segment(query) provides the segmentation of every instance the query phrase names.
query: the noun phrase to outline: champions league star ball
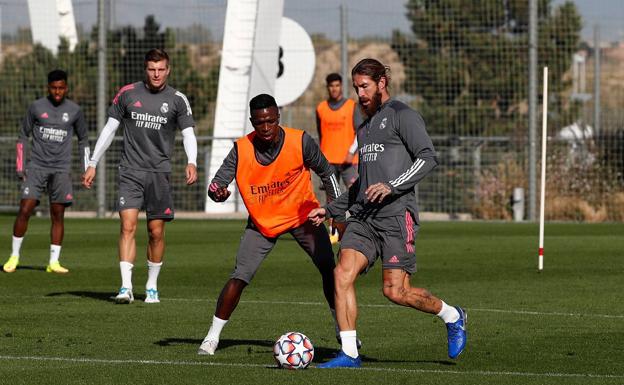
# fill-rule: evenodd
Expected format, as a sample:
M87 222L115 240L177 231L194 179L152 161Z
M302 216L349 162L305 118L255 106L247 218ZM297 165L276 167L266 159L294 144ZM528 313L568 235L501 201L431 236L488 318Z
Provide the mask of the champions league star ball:
M288 332L283 335L275 342L273 350L275 359L279 367L287 369L303 369L307 368L314 358L314 348L310 339L303 334L298 332Z

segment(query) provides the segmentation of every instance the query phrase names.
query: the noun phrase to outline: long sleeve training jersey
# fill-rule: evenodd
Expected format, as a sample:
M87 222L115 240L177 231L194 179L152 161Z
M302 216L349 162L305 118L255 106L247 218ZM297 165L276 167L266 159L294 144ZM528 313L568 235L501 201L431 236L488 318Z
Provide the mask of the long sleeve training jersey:
M370 117L358 128L359 158L358 174L359 178L352 186L348 192L326 206L329 216L341 218L347 210L356 217L365 218L370 216L384 217L404 215L407 209L417 218L418 214L414 186L419 182L437 166L437 162L433 145L420 114L402 102L391 99L380 106L376 113ZM368 187L381 182L391 187L391 194L380 203L371 203L366 200L365 192Z

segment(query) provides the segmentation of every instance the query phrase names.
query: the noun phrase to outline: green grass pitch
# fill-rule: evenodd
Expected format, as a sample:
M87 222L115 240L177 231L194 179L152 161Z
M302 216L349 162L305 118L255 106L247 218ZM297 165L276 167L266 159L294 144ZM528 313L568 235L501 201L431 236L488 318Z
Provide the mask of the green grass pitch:
M290 236L283 236L243 295L240 305L223 331L220 347L215 356L197 356L196 351L209 326L217 297L232 268L244 221L175 221L167 226L167 251L159 282L162 303L149 306L138 300L130 306L116 305L110 300L120 282L117 259L118 220L68 220L61 260L71 271L66 277L45 273L48 256L49 221L45 218L33 218L24 243L20 268L13 274L0 273L0 384L330 384L624 384L624 224L546 224L544 272L537 273L537 225L531 224L483 223L423 223L417 240L418 270L411 283L426 288L449 303L464 306L468 314L468 346L460 358L454 361L447 359L445 327L437 317L393 305L381 294L381 272L378 265L357 281L359 308L358 336L362 338L364 367L358 370L277 370L272 360L272 343L280 334L293 329L311 337L316 349L314 364L328 359L337 349L331 317L322 296L319 274ZM145 222L139 223L134 281L135 295L141 299L146 276L145 251ZM1 216L2 264L9 254L13 216Z

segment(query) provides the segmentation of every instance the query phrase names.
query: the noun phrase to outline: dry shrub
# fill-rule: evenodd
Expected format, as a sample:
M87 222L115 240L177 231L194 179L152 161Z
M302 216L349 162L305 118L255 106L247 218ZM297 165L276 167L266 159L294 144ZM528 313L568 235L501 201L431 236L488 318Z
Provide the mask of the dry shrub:
M547 175L545 217L548 220L578 221L589 222L624 221L624 193L619 179L613 175L610 168L601 166L599 161L590 153L584 153L582 157L572 154L568 146L555 143L550 149L547 161ZM525 208L528 208L527 176L523 164L516 160L516 155L512 153L503 156L496 165L481 172L478 187L475 191L476 201L473 207L473 214L476 218L512 220L511 199L514 187L525 187ZM540 166L538 163L538 208L539 206L539 174Z
M600 222L620 220L617 216L622 216L621 212L615 213L611 207L616 198L621 200L624 206L624 197L617 198L619 191L618 180L611 175L610 168L601 166L595 155L585 147L581 150L573 151L568 146L555 143L547 159L547 179L545 215L547 220L568 220L588 222Z
M569 220L589 222L593 223L598 222L608 221L607 208L604 204L597 207L592 206L589 202L577 197L566 197L554 196L554 197L546 199L545 214L545 218L553 220Z
M490 220L499 219L509 220L512 219L511 200L514 188L526 185L526 176L522 166L516 159L516 154L505 154L499 163L492 168L482 171L478 182L478 187L475 191L475 203L473 207L473 215L477 218Z
M609 219L613 221L624 222L624 192L618 192L613 194L610 200L609 211L610 217Z

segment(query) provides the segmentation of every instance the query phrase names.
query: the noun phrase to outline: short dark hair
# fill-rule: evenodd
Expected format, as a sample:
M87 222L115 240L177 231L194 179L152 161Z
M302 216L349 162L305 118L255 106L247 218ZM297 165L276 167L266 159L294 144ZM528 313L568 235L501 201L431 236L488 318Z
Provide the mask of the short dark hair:
M333 82L336 81L340 81L338 82L342 83L342 77L340 74L336 73L331 73L327 75L325 81L326 79L326 85L328 85Z
M164 60L168 61L167 62L167 67L169 64L169 56L165 50L156 48L153 48L148 51L145 55L144 62L144 68L147 68L147 63L150 62L158 62Z
M378 83L382 77L386 77L386 86L389 87L390 83L390 68L382 63L375 59L367 58L363 59L356 64L352 70L352 77L357 74L361 75L368 76L374 81Z
M277 104L273 96L266 94L259 94L251 99L249 103L250 111L268 108L273 107L277 107Z
M48 73L47 78L48 76L48 84L53 83L51 82L59 81L63 80L63 81L67 82L67 73L63 70L59 69L55 69Z

